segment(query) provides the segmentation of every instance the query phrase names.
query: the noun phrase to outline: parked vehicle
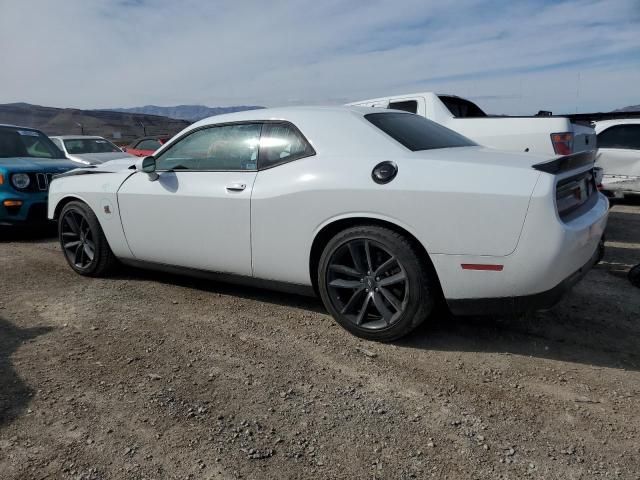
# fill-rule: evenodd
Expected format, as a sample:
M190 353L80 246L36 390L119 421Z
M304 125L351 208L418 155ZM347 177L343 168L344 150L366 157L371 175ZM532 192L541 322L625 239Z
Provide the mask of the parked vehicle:
M595 132L592 128L564 117L546 116L525 117L503 116L490 116L474 103L466 99L452 95L441 95L430 92L420 93L378 98L350 103L355 105L395 109L417 114L443 125L483 145L501 150L566 155L582 151L594 150L596 146Z
M133 156L124 152L117 146L100 136L51 136L51 140L63 151L67 158L77 163L84 165L95 165L103 162L125 157Z
M607 218L608 200L594 188L592 151L553 159L542 155L502 152L477 146L473 141L420 116L390 110L349 107L300 107L249 111L207 118L188 127L152 156L138 160L134 167L118 161L67 173L54 181L50 191L49 217L58 221L62 250L71 268L82 275L101 276L117 262L246 282L271 287L318 293L330 313L348 330L363 337L385 341L401 337L425 320L442 294L454 314L473 314L523 311L550 306L595 263Z
M139 138L134 141L128 146L123 148L123 151L135 156L142 157L151 155L172 137L166 137L148 136Z
M22 225L47 221L47 191L53 175L65 172L78 166L66 159L63 153L41 132L32 128L4 125L0 125L0 225Z
M627 195L640 195L640 118L633 119L617 119L594 122L599 147L596 159L596 165L604 169L604 177L602 183L602 189L618 197L623 197Z

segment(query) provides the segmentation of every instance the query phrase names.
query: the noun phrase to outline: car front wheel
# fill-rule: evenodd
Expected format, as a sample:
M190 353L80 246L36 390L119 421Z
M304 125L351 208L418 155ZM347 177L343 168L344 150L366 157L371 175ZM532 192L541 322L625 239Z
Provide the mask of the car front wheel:
M109 246L102 229L96 216L89 206L82 202L73 201L65 205L59 217L58 226L59 240L66 259L73 270L82 275L97 277L105 275L117 263L116 259Z
M376 341L392 341L407 334L423 322L432 311L435 303L435 277L426 259L422 258L413 244L405 236L386 228L375 226L362 226L347 229L339 233L328 242L320 259L318 274L318 284L321 297L325 306L336 320L346 329L358 336Z

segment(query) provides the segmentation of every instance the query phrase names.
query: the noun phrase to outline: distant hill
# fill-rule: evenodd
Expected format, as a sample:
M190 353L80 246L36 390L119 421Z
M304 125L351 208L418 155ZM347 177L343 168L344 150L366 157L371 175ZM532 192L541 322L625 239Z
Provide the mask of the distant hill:
M190 124L188 121L155 115L141 114L103 110L86 110L48 107L23 103L13 103L9 104L0 104L0 123L31 127L39 129L49 135L76 134L99 135L122 144L137 137L145 135L165 135L172 136Z
M194 122L211 116L242 111L260 109L265 108L261 106L241 106L219 107L209 107L201 105L182 105L167 107L148 105L143 107L121 108L109 109L113 111L164 116L170 118L186 120L192 122Z
M617 112L640 112L640 105L636 105L632 106L628 106L613 111Z

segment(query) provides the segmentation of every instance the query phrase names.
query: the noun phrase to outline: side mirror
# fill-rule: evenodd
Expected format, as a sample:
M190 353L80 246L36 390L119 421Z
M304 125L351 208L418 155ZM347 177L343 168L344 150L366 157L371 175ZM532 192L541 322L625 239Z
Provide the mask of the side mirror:
M136 170L147 174L150 181L158 180L159 176L156 172L156 160L154 156L147 156L144 157L136 163Z

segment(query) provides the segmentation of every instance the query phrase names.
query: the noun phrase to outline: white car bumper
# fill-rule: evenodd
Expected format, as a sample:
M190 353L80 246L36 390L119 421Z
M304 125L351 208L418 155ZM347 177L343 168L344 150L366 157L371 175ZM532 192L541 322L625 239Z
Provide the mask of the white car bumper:
M596 200L589 209L570 221L563 221L558 218L554 205L549 196L537 197L534 193L517 247L510 255L499 257L457 255L433 255L432 259L440 280L445 297L452 312L456 314L486 314L513 313L550 308L598 261L601 251L599 247L603 237L608 215L608 201L604 195L598 193ZM495 270L478 270L462 268L470 266L491 266Z

